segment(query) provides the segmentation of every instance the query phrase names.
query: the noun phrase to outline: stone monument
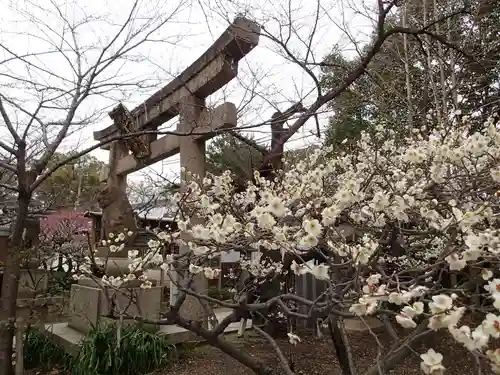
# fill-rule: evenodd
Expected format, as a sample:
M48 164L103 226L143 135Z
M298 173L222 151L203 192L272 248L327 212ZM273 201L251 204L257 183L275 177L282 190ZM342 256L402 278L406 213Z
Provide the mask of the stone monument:
M162 301L162 287L157 286L157 280L149 280L152 285L148 288L141 288L142 281L136 279L127 281L119 286L102 287L102 284L95 279L83 278L71 287L71 296L69 326L77 330L85 333L101 322L103 316L118 318L121 314L124 317L141 317L146 319L155 320L159 318ZM133 262L128 256L129 250L138 250L139 255L144 255L148 248L147 242L150 238L146 232L140 231L137 225L135 214L126 194L124 181L115 175L110 174L98 197L98 202L102 210L102 240L110 240L116 246L124 243L124 249L114 252L110 252L110 246L97 246L93 258L103 262L101 273L108 277L122 277L130 273L129 265ZM125 234L124 240L115 241L121 233ZM110 166L114 165L112 157L116 156L111 152L110 159ZM112 147L123 149L123 144L117 144ZM140 272L134 272L135 277L140 276ZM158 328L148 325L149 330Z

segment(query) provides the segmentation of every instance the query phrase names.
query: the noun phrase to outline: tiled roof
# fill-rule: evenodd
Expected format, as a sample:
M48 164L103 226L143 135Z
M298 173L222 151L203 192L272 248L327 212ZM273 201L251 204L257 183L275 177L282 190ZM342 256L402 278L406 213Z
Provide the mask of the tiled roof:
M133 204L132 206L139 217L140 218L146 220L169 221L173 220L176 212L176 204L172 201L163 200L152 203L145 203ZM85 214L88 216L101 216L103 212L99 211L89 211Z
M158 205L134 208L140 218L152 220L173 219L175 215L176 211L176 206L172 204L166 204L162 205Z

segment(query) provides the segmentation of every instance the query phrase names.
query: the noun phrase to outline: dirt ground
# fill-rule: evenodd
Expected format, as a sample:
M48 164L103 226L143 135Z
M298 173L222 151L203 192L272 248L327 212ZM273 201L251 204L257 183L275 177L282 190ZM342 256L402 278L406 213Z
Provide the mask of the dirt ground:
M202 345L191 350L186 357L166 370L155 373L155 375L249 375L254 373L217 349L206 345ZM279 346L287 357L290 349L294 356L296 374L311 375L341 375L331 342L326 337L321 340L309 338L302 338L303 342L292 348L286 340L279 340ZM426 348L432 347L437 351L442 353L444 357L443 363L447 374L473 375L479 373L474 357L464 348L452 342L453 338L446 338L439 340L434 340L434 345L426 341ZM377 357L378 345L372 335L364 333L351 333L349 338L352 345L353 357L359 374L363 374L370 366L374 364ZM249 334L245 340L237 339L234 335L229 338L237 346L276 369L277 374L281 374L277 357L274 351L266 341L253 335ZM421 375L419 354L426 350L416 350L420 353L414 353L393 370L387 373L391 375ZM380 344L387 348L391 341L379 334L378 336ZM488 367L483 365L481 370L483 375L493 374Z
M447 332L442 336L430 337L397 367L383 375L422 375L419 355L431 347L444 355L443 365L447 368L445 374L468 375L478 374L485 375L493 374L488 365L482 364L480 373L475 358L464 348L456 343ZM249 375L253 372L216 348L210 346L206 344L200 344L187 349L180 359L165 369L150 375ZM295 373L303 375L341 375L341 371L336 359L335 351L327 334L323 339L316 339L306 335L300 335L302 342L293 347L286 339L276 340L287 359L291 353L295 366ZM382 345L382 352L391 346L391 339L377 331L378 342L370 333L350 332L349 338L358 375L361 375L376 362L379 346ZM259 337L252 331L247 331L246 339L237 339L236 334L226 335L226 339L230 341L240 349L275 369L277 374L283 374L275 351L263 338ZM54 309L51 313L52 321L60 321L65 319L65 309ZM35 371L29 375L38 373ZM59 374L55 370L53 374Z

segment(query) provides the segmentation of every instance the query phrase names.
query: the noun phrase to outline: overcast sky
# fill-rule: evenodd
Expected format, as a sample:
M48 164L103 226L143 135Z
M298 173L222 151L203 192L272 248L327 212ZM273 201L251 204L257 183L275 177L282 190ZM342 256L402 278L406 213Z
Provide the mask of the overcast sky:
M120 99L131 110L198 58L228 26L238 12L262 22L273 35L279 35L278 23L287 21L288 14L295 33L291 35L289 46L295 55L303 58L311 33L315 30L310 49L318 61L337 45L345 53L351 56L356 54L352 41L365 42L372 26L371 0L323 0L318 3L312 0L234 0L180 0L158 1L141 0L137 26L153 14L174 14L172 18L155 36L163 42L145 44L134 52L138 60L119 67L120 77L130 77L131 82L136 79L146 79L152 86L142 90L127 90L102 98L92 98L84 104L84 110L90 113L96 109L115 105ZM0 0L0 42L20 54L44 51L47 46L46 39L50 36L57 43L57 32L64 28L55 12L54 1L64 16L74 21L82 20L85 15L93 17L92 22L80 28L77 36L80 45L104 45L129 12L134 0L107 1L95 0L53 1L49 0L20 1ZM315 99L314 83L301 68L281 56L283 50L267 38L261 37L258 47L239 63L239 77L230 82L225 89L209 98L208 103L220 104L224 100L233 102L239 107L248 100L248 88L252 87L256 95L241 114L239 125L250 125L268 120L277 107L283 110L301 98L306 105ZM2 66L0 79L1 89L12 97L23 97L23 104L28 105L35 97L15 87L6 86L12 77L32 77L33 72L11 62L8 69ZM102 116L74 134L63 144L64 150L82 148L93 143L92 132L112 124L108 116ZM287 149L301 147L318 141L314 134L316 125L312 122L308 124L286 145ZM69 64L62 56L52 55L36 57L40 63L63 76L71 73ZM172 177L180 172L178 155L152 166L155 172ZM265 145L270 139L270 127L264 126L253 131L255 138ZM107 160L107 151L92 152L98 159ZM8 58L12 53L2 48L0 59ZM136 180L141 179L141 172L135 172L129 179ZM175 119L165 126L176 127ZM98 51L89 52L90 61ZM99 16L107 22L94 22ZM318 13L317 27L313 27ZM328 114L323 114L322 125ZM47 28L53 30L52 34L46 32Z

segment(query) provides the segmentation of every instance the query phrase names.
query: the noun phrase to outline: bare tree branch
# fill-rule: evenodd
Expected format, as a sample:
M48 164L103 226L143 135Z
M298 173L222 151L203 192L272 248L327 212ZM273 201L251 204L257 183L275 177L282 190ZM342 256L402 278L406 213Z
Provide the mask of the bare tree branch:
M363 74L374 57L380 50L384 42L391 36L399 33L422 34L429 35L444 43L451 48L459 49L451 43L446 41L442 36L436 35L428 31L431 26L439 22L443 22L450 17L467 12L466 8L457 11L446 15L418 29L396 27L392 27L386 31L384 28L387 15L394 6L397 1L390 1L388 5L384 7L384 1L378 0L379 12L377 26L377 36L371 47L356 68L349 73L343 81L341 85L318 97L317 99L307 110L288 130L279 140L276 146L269 155L265 157L262 163L262 168L269 163L273 153L279 152L279 148L297 132L310 118L314 116L323 105L331 101L337 97L342 93Z
M21 140L13 126L11 121L7 113L3 104L2 97L0 94L0 114L1 114L5 124L16 144L18 144Z

